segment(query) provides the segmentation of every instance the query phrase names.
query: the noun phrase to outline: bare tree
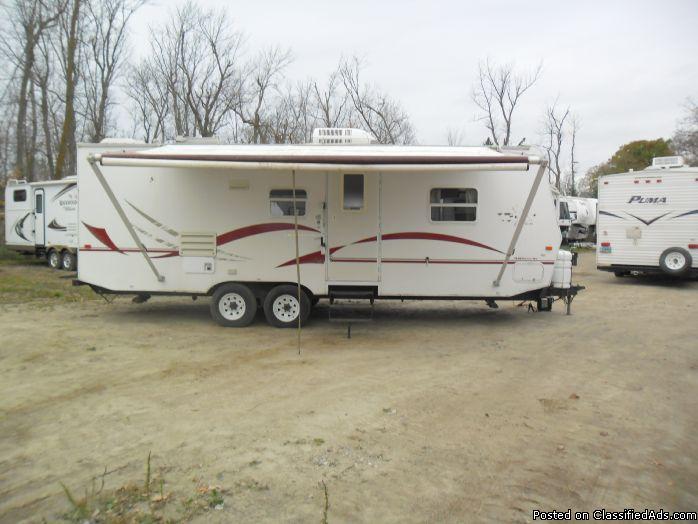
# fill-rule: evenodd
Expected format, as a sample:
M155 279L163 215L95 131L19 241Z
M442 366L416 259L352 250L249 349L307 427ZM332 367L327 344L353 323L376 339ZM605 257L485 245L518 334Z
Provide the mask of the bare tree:
M5 15L8 21L7 30L0 38L3 54L18 70L17 109L15 127L15 167L18 175L32 179L35 174L27 167L34 152L27 149L27 127L28 110L31 104L30 95L32 75L36 58L36 49L43 34L56 24L64 5L65 1L49 0L15 0L10 4L5 5Z
M577 136L580 126L580 122L577 115L573 115L569 125L571 138L570 149L570 174L568 182L568 189L567 194L574 196L578 194L576 177L577 171L576 148Z
M548 168L555 181L555 187L560 190L561 186L563 146L566 130L565 123L570 113L569 107L560 110L557 106L557 100L553 104L546 108L545 132L546 140L545 148L547 152L548 160Z
M357 121L381 143L388 144L409 144L415 141L414 130L408 115L399 103L387 94L375 88L363 83L361 73L362 65L359 59L355 57L349 60L343 60L339 69L343 84L355 111Z
M127 78L127 95L133 103L135 110L132 114L132 120L134 127L133 136L139 135L146 142L151 142L159 140L163 142L167 140L167 120L170 113L170 94L166 84L160 82L157 73L153 69L152 64L146 60L135 66L130 68Z
M464 132L462 129L454 128L447 128L447 135L446 137L448 146L459 146L463 144L464 140Z
M243 38L241 33L235 30L224 11L202 11L196 3L189 1L177 10L162 27L153 31L150 57L129 72L129 97L140 107L141 119L153 120L145 114L147 110L155 112L155 123L148 124L151 129L145 135L163 136L213 136L227 123L239 99L242 80L242 68L239 56ZM166 118L162 100L167 100Z
M165 89L169 115L171 119L173 128L171 132L166 133L172 137L178 135L189 136L196 132L184 91L186 87L180 65L181 59L181 43L193 29L193 19L196 15L194 3L189 2L175 12L166 24L160 28L152 31L150 43L150 55L146 60L144 69L160 89Z
M76 169L76 151L75 89L78 77L78 70L76 64L76 58L79 43L78 24L81 12L82 0L71 0L70 9L62 23L65 39L65 114L57 153L56 166L54 174L55 179L63 178L65 170L70 174L74 174Z
M209 11L199 14L192 11L187 14L192 24L191 30L183 34L179 42L179 67L184 78L184 91L180 94L191 111L197 129L201 136L207 137L212 136L219 130L225 118L232 109L237 99L241 81L238 57L242 37L240 33L234 31L224 12ZM187 6L195 10L194 3Z
M285 50L279 47L272 47L260 53L248 67L245 80L239 94L234 110L243 123L249 126L248 143L267 143L271 139L265 131L266 124L265 116L270 100L274 94L278 92L279 83L283 77L283 72L293 59L289 50Z
M694 165L698 164L698 103L690 99L685 104L686 113L684 117L681 121L672 139L672 143L677 153L684 156L686 160L690 165Z
M83 99L82 116L86 120L88 137L91 142L98 142L105 137L110 117L109 113L111 104L113 85L123 61L123 55L126 48L127 25L134 12L144 4L145 0L93 0L86 3L86 23L84 43L87 47L85 59L85 72L82 76L84 95Z
M577 193L576 186L576 154L577 136L580 125L578 117L572 113L569 106L562 108L558 107L558 100L556 100L546 108L544 127L545 142L544 146L548 159L548 170L554 181L554 185L558 190L562 190L564 194L573 195Z
M48 35L42 35L39 42L37 49L40 58L37 60L33 69L33 76L34 82L39 91L40 97L40 102L41 124L43 135L43 153L45 157L47 172L47 178L53 178L55 170L54 151L55 146L54 141L55 134L52 129L52 115L55 111L54 102L55 98L51 92L52 69L51 65L52 61L51 47L48 41Z
M315 101L317 122L323 127L345 127L350 118L351 110L351 105L348 93L343 88L342 80L340 71L334 71L330 75L325 85L321 87L316 80L313 84L313 88Z
M481 111L480 119L484 121L494 144L505 146L511 144L514 114L523 96L536 82L540 77L542 69L542 63L530 72L523 74L516 73L513 65L509 64L498 66L487 61L479 64L478 80L472 91L472 100Z

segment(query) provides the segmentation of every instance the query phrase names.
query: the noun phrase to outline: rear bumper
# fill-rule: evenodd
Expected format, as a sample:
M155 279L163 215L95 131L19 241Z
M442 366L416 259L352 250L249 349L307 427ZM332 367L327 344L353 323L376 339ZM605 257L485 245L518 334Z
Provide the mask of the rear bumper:
M597 265L597 270L609 272L636 272L646 274L657 274L666 275L659 266L639 265L615 264L610 265ZM691 268L689 271L689 275L698 275L698 268Z

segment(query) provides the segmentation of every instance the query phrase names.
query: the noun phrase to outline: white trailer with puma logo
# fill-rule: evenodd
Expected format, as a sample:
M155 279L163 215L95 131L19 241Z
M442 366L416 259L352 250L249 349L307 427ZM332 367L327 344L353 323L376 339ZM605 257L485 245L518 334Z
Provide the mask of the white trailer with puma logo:
M698 273L698 168L685 166L682 157L658 157L653 160L652 166L643 170L601 177L598 183L597 266L599 270L614 272L619 277L640 273L660 273L676 277L687 277Z
M334 304L346 299L373 301L380 299L469 299L485 301L492 308L500 300L532 300L542 310L549 310L555 297L570 302L580 287L571 285L571 254L560 250L561 237L550 187L541 183L546 169L542 158L527 149L493 149L485 147L430 147L373 145L359 130L327 129L316 132L317 143L304 145L170 145L148 150L94 153L82 147L78 170L80 193L79 225L80 265L77 284L87 283L100 293L134 294L141 302L155 295L212 296L211 311L215 321L226 326L244 326L250 324L261 306L270 325L289 328L306 319L313 304L324 297Z

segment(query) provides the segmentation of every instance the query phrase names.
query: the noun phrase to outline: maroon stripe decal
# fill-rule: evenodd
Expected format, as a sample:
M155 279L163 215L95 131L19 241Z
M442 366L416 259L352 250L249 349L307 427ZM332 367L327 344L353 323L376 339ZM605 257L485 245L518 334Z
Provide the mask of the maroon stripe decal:
M325 256L320 251L316 251L302 256L298 259L299 264L304 264L308 263L313 264L323 264L325 260ZM281 264L277 268L290 266L296 264L296 259L294 258Z
M400 233L391 233L382 235L380 240L403 240L407 239L416 240L428 240L450 242L473 246L503 254L503 252L490 246L464 238L445 234L422 232L404 232ZM355 242L355 244L374 242L378 239L375 235Z
M118 248L111 239L105 229L89 225L84 222L82 222L95 238L96 238L103 244L112 250L122 253L122 250L118 249Z
M380 263L405 264L450 264L473 265L500 265L504 263L504 260L484 260L442 259L413 259L383 258ZM324 257L319 250L299 258L299 263L303 264L307 263L320 264L324 263ZM331 258L331 262L346 263L377 263L377 259L369 258ZM509 266L518 262L538 262L544 265L552 265L555 261L548 261L532 260L522 261L510 260L506 262ZM276 267L279 268L295 265L296 261L294 258Z
M218 246L226 244L233 241L252 236L269 232L289 230L294 230L295 228L294 224L290 223L268 223L264 224L260 224L244 227L221 234L217 236L217 244ZM320 232L316 229L302 225L298 225L298 229L303 231Z
M154 249L150 249L146 248L146 253L159 253L162 255L155 256L151 256L151 258L164 258L178 256L179 252L175 250ZM82 252L111 252L115 250L103 248L87 248L83 247L78 249ZM140 252L141 250L137 248L124 248L124 249L117 250L121 253L127 253Z

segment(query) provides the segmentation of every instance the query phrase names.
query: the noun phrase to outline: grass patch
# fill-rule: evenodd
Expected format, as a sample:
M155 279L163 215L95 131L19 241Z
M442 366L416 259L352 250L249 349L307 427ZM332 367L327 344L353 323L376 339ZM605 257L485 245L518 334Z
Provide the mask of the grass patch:
M7 304L14 303L26 303L35 301L68 302L80 302L99 298L89 287L78 287L72 286L72 280L69 273L41 266L11 265L0 265L0 302Z
M144 524L149 523L174 523L187 522L210 511L223 510L227 491L218 486L199 486L191 496L181 496L165 491L165 480L161 473L153 473L151 465L151 456L149 452L145 467L145 480L130 482L114 490L104 490L107 471L94 479L84 492L84 497L77 497L63 482L61 485L70 509L61 516L64 522L77 523L111 524L132 523Z
M3 242L0 246L0 266L5 265L26 265L33 266L42 265L46 263L42 259L38 259L32 255L25 255L7 248L7 247Z

